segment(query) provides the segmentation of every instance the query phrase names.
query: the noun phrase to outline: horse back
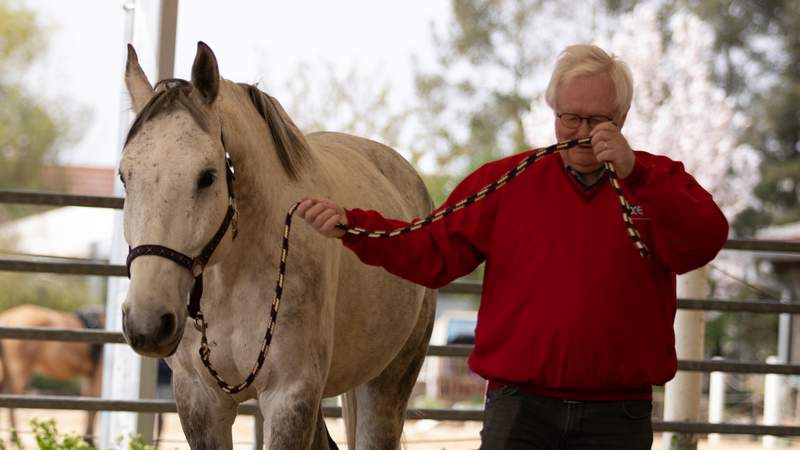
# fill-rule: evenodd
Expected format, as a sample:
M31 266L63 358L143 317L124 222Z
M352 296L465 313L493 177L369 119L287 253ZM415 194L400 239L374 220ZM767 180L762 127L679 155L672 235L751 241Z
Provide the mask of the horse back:
M326 132L309 134L307 138L315 152L315 156L328 174L334 177L332 197L345 207L377 210L388 217L407 220L425 215L430 212L433 206L430 196L422 180L411 164L392 148L372 140L342 133Z

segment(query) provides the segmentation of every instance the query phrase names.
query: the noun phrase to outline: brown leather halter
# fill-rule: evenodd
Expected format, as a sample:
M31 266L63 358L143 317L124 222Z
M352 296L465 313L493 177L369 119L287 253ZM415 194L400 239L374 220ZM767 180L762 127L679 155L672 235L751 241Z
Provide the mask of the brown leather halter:
M128 275L130 279L130 267L135 258L146 255L166 258L189 270L195 280L191 291L189 303L187 304L188 314L191 318L197 320L200 315L200 303L203 292L203 271L215 250L232 224L233 230L233 238L236 238L238 231L237 225L238 217L233 187L234 171L232 160L226 150L225 155L227 190L228 188L228 208L224 219L216 232L198 255L193 258L165 246L154 244L141 245L129 250L129 254L126 261Z

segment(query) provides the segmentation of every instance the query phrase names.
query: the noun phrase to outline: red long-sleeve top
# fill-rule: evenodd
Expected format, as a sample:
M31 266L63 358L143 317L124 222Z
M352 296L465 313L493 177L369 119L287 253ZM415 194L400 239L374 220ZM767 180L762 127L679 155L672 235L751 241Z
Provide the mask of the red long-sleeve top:
M559 153L541 159L504 187L476 203L418 231L388 239L344 236L343 245L354 251L364 263L381 266L393 274L435 289L473 271L482 262L486 262L474 347L468 361L470 368L494 385L510 383L543 395L580 400L651 399L651 385L662 385L674 376L677 366L673 328L676 305L675 275L701 267L715 257L727 238L728 223L710 195L684 169L682 163L637 150L634 170L620 183L633 211L632 219L652 255L643 259L634 247L622 221L619 202L610 183L602 181L586 191L567 170ZM441 208L449 206L490 184L529 155L531 150L482 166L459 185ZM349 224L375 230L395 229L408 223L384 218L377 212L354 209L346 211Z

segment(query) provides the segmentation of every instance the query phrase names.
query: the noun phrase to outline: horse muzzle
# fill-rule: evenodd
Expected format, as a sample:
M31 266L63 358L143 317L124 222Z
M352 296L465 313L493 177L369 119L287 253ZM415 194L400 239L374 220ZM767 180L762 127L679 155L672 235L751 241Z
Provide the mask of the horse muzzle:
M129 308L123 308L123 333L127 342L135 352L143 356L163 358L174 354L182 337L184 326L177 326L178 320L175 313L164 313L149 320L135 320L136 315L130 314Z

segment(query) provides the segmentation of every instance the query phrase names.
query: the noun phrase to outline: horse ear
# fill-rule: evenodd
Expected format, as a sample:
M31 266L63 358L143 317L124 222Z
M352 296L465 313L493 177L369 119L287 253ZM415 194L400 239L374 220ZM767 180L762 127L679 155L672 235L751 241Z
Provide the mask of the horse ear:
M217 61L212 50L204 43L200 40L192 69L192 84L201 94L207 104L211 104L216 98L219 89L220 79Z
M139 63L137 54L133 46L129 44L127 46L127 58L125 74L125 81L131 100L134 112L138 114L147 103L153 95L154 91Z

